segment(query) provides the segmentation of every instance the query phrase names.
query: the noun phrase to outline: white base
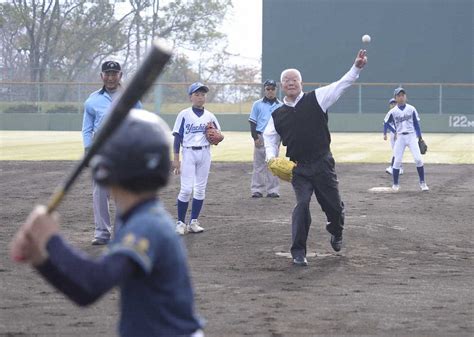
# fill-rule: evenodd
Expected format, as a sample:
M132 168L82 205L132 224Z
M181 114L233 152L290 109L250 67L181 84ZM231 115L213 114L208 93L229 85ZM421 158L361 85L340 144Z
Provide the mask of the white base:
M367 191L374 193L390 193L394 192L391 187L374 187L372 188L371 188Z
M326 253L324 254L318 254L314 252L307 252L306 257L322 257L331 256L335 254ZM281 257L292 258L291 253L289 252L275 252L275 256L276 255Z

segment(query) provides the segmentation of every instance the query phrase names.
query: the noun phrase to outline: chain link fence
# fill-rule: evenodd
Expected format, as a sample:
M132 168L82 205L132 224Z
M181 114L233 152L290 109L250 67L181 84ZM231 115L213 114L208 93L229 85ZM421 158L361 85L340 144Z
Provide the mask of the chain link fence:
M14 82L0 82L0 113L18 112L41 113L82 113L84 102L91 93L101 88L101 83L44 82L40 83ZM415 105L420 113L437 114L474 114L474 83L407 83L402 85L406 90L409 103ZM333 113L386 113L388 106L388 101L392 97L394 89L401 84L392 83L355 83L330 110ZM206 108L217 114L248 114L254 101L262 97L263 93L261 83L214 83L209 85L210 89L207 99ZM146 109L165 114L176 114L190 104L187 89L190 83L156 83L142 101ZM304 83L304 90L308 91L327 84L328 83ZM278 89L278 96L282 99L282 92Z

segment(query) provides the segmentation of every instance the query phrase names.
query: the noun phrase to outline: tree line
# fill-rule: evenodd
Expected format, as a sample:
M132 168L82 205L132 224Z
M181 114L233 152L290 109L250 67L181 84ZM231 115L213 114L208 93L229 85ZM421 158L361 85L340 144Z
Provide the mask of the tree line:
M162 77L162 81L171 82L192 82L198 80L208 82L255 82L261 70L256 67L232 64L228 61L231 56L226 50L226 36L218 30L232 4L232 0L169 0L160 2L159 0L11 0L0 3L0 80L40 82L57 81L71 82L80 81L97 81L101 63L107 59L114 58L121 61L126 74L134 71L152 40L158 37L164 39L179 51L174 56ZM186 51L192 51L196 57L191 60ZM255 95L255 87L247 94Z

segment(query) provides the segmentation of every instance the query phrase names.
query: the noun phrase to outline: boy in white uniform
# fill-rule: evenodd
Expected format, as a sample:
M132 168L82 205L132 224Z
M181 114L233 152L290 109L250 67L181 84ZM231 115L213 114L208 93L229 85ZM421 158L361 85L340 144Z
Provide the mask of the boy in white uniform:
M397 137L394 148L393 183L392 190L397 191L400 189L399 180L400 169L405 148L409 147L415 161L419 178L420 190L425 191L430 190L425 182L424 171L424 167L418 143L418 139L422 139L420 125L419 123L420 119L417 111L415 107L406 103L407 99L404 89L400 87L394 90L394 97L398 104L388 112L384 120L384 126L392 131L397 133ZM395 124L395 129L390 125Z
M221 128L214 114L205 109L204 106L209 88L200 82L196 82L191 85L188 90L192 106L181 111L178 115L172 132L175 138L174 143L174 153L173 168L175 174L181 174L181 186L179 194L177 198L177 206L178 220L176 226L176 232L181 235L188 233L200 233L205 230L199 224L198 219L205 197L205 191L211 164L211 159L210 144L206 137L206 126L211 121L219 131ZM186 224L185 220L189 202L191 198L191 193L193 195L190 224ZM182 160L180 163L180 146L182 146Z

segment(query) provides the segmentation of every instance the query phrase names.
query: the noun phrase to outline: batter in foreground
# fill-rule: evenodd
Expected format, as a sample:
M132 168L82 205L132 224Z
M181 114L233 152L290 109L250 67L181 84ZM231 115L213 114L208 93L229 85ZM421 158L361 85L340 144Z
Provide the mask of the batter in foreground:
M108 189L116 201L118 216L117 230L104 255L95 260L70 246L59 232L58 213L47 214L45 207L39 206L34 210L16 235L11 245L11 255L15 260L31 264L46 280L76 303L83 306L93 303L115 286L121 289L119 335L123 337L176 336L203 337L202 324L194 312L194 297L184 249L181 241L175 232L173 220L157 197L157 191L168 183L170 171L169 143L167 139L169 129L164 121L154 114L141 110L132 110L121 125L91 160L92 176L97 183Z

